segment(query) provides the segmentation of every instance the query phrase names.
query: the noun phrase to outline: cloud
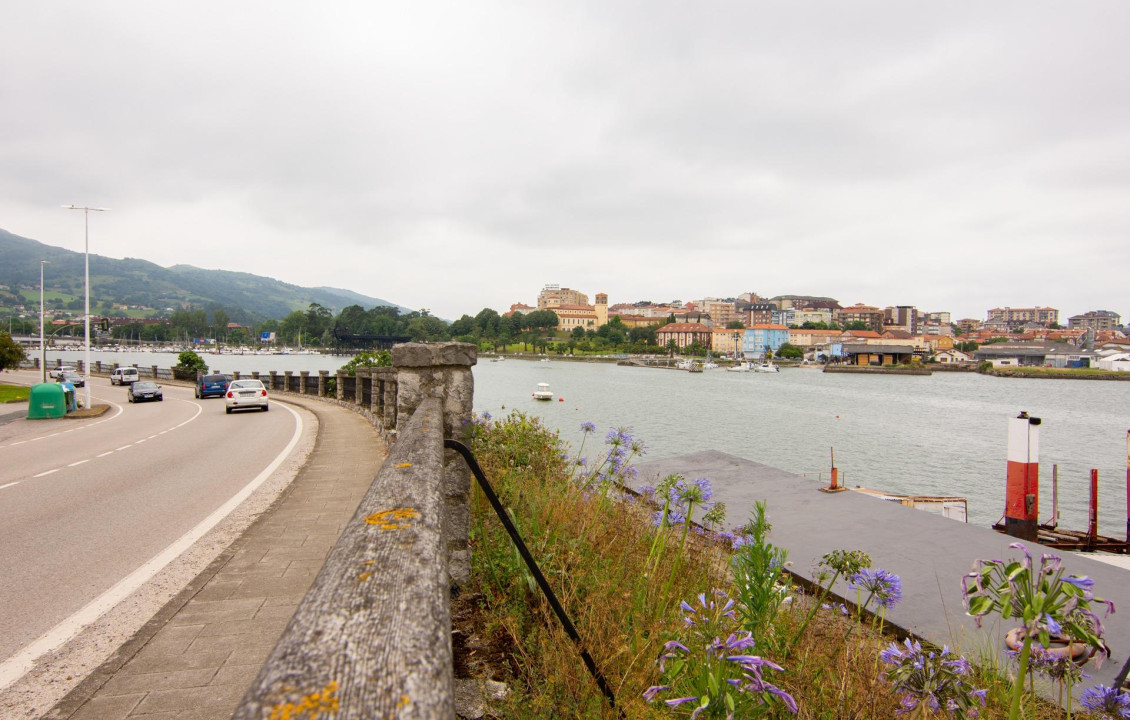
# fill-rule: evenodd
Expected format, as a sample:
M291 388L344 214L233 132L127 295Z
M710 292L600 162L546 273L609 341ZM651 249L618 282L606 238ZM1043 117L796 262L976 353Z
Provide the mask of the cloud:
M218 3L25 4L0 11L0 22L19 28L0 49L0 227L50 243L74 247L82 229L56 206L72 202L113 207L92 226L92 241L102 254L247 270L298 284L342 286L449 317L533 299L544 282L556 282L620 301L760 292L832 295L847 303L906 304L977 318L996 305L1052 304L1068 314L1119 306L1117 267L1125 259L1130 53L1121 35L1130 15L1124 3L968 2L938 6L874 0L860 3L500 3Z

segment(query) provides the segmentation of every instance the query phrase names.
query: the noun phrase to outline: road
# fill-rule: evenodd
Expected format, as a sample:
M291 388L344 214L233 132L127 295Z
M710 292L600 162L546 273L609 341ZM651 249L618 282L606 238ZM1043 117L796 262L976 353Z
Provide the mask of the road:
M247 411L226 415L222 399L195 400L191 387L164 386L164 402L128 404L126 388L110 386L108 380L91 378L93 402L109 403L110 411L97 418L30 421L10 414L0 418L0 579L0 665L50 637L54 643L77 631L75 618L97 599L102 605L143 580L154 559L173 557L194 541L193 531L239 502L250 483L277 464L293 448L302 426L298 415L273 399L270 412ZM5 382L37 382L35 373L5 373Z

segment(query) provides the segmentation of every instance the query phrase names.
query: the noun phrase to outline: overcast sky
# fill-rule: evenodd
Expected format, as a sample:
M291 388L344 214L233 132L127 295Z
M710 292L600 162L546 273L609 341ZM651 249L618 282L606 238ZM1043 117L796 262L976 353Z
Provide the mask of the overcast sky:
M0 10L0 229L81 252L82 216L58 206L71 203L112 208L91 218L92 253L252 272L300 285L341 287L447 317L534 300L546 282L609 295L611 303L756 293L829 295L844 304L905 305L983 319L988 307L1048 305L1068 316L1099 308L1130 315L1125 287L1130 256L1130 4L1123 0L1054 2L761 2L492 2L144 2L6 2Z

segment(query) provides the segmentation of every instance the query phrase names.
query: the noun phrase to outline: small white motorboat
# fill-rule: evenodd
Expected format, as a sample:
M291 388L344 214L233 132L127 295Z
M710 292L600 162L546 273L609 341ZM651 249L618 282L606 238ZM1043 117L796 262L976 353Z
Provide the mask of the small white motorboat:
M779 368L775 365L770 362L768 363L763 363L755 367L756 372L769 373L775 373L779 372Z
M534 399L542 401L551 401L553 398L553 394L549 387L549 383L538 383L537 388L532 395L533 395Z

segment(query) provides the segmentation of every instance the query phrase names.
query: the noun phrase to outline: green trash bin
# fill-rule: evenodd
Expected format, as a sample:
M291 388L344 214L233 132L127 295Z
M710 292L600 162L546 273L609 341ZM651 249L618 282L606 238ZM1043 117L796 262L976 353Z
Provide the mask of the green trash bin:
M65 389L56 383L41 383L32 386L29 395L28 419L43 419L64 417L67 411L67 401Z

